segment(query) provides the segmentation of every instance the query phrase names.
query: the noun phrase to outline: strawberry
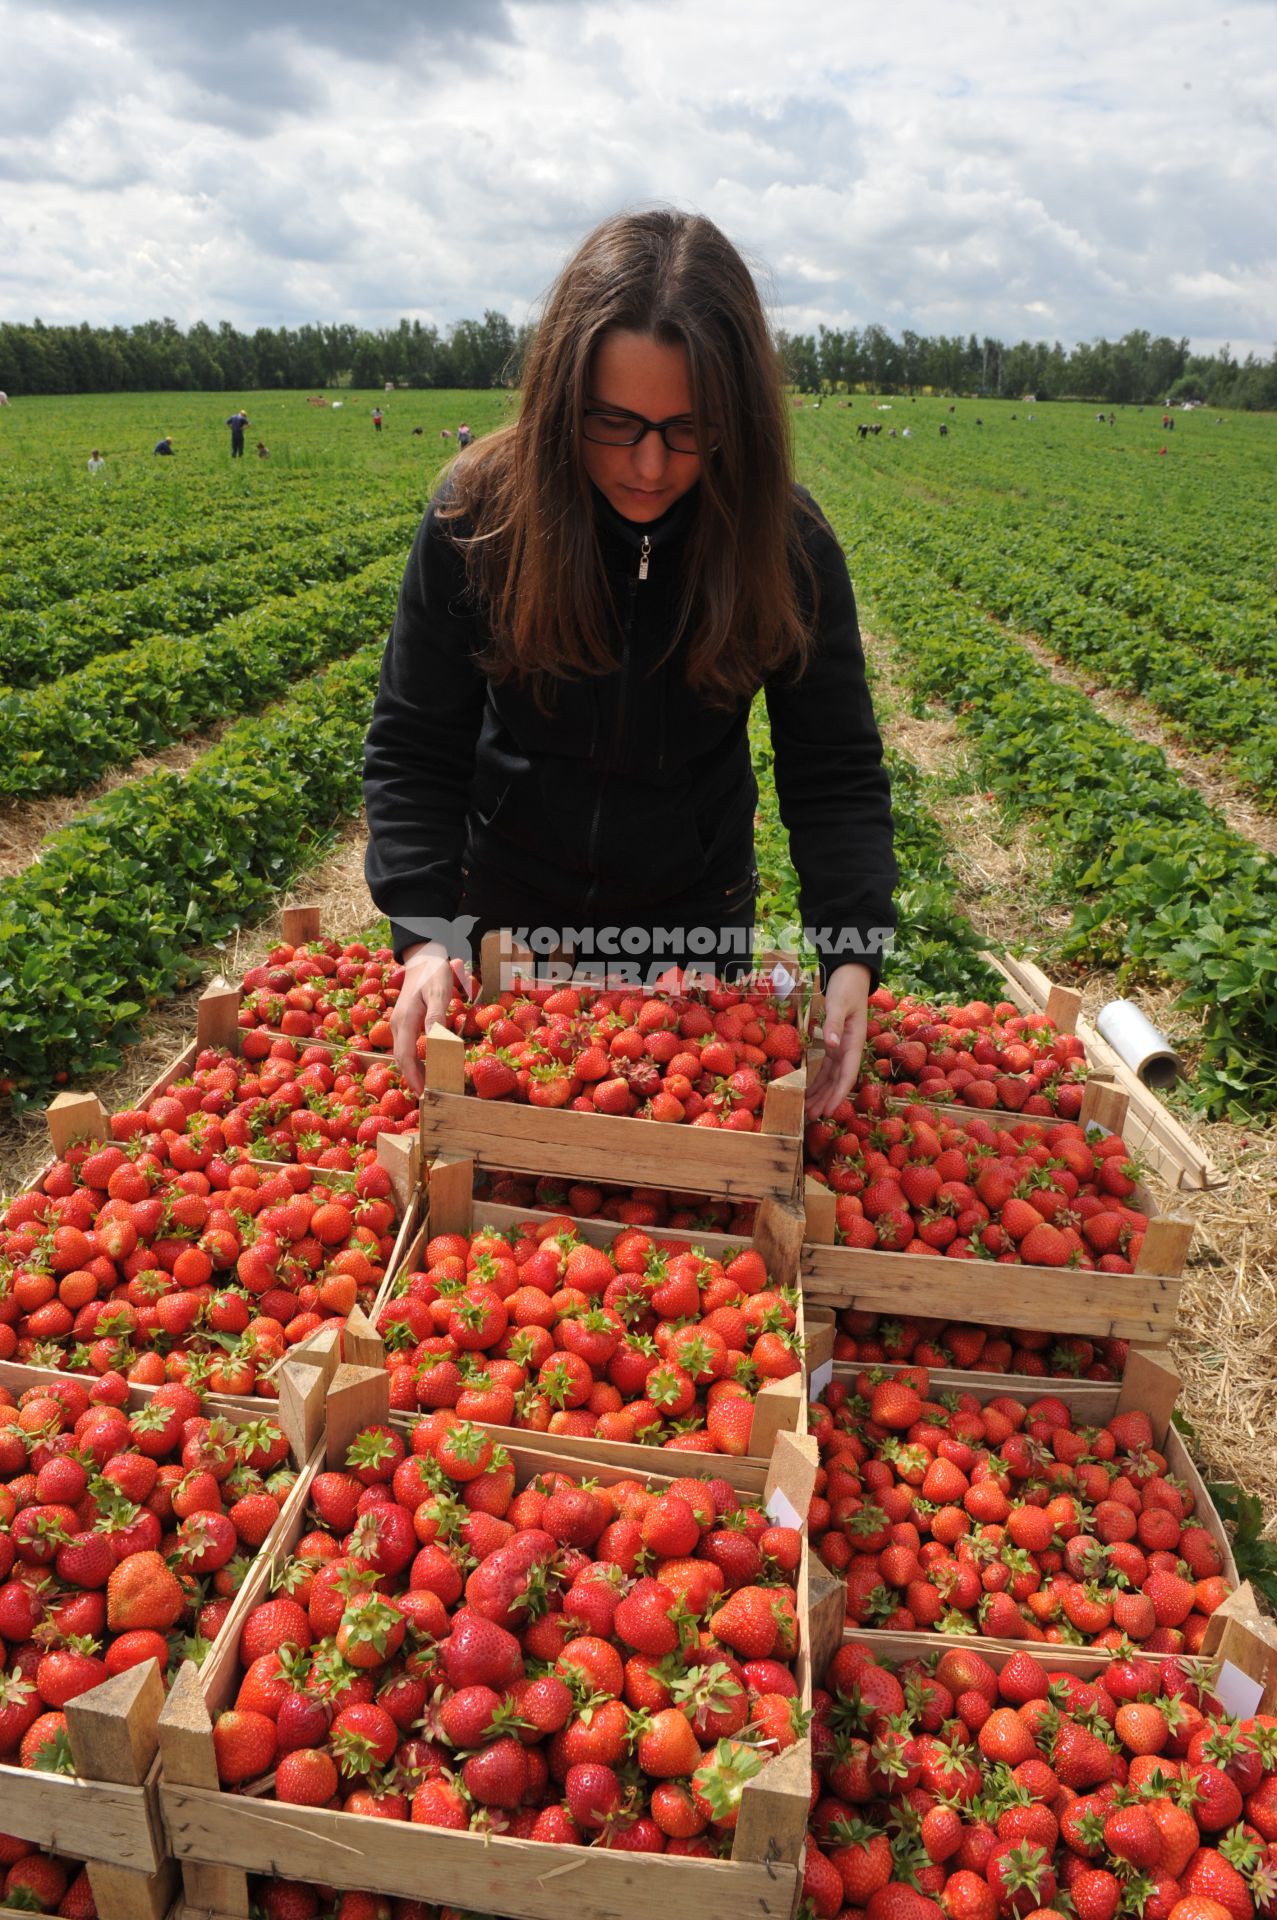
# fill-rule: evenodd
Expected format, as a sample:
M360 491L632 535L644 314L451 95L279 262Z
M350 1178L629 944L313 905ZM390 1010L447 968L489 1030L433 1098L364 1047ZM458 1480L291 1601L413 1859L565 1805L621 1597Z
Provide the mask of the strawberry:
M675 1707L655 1713L647 1729L640 1734L637 1746L637 1760L645 1773L657 1779L670 1779L693 1774L702 1760L701 1748L684 1713Z
M528 1786L528 1759L524 1748L516 1738L506 1734L466 1760L462 1769L462 1784L472 1799L482 1806L512 1809L520 1804Z
M118 1632L149 1627L162 1632L174 1627L185 1609L186 1601L180 1584L158 1552L146 1551L132 1554L118 1564L107 1582L107 1621L112 1630Z
M338 1773L331 1757L320 1749L301 1747L285 1753L276 1766L274 1791L276 1800L307 1806L324 1806L338 1791Z
M230 1708L219 1715L213 1729L213 1742L219 1780L225 1786L240 1784L268 1771L276 1755L277 1739L275 1725L267 1715Z

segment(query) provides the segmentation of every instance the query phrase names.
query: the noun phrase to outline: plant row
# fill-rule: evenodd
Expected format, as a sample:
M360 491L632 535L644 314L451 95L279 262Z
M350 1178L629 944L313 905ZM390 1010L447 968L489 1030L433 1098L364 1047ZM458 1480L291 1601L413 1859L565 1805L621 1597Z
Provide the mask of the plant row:
M905 755L888 750L885 757L891 780L896 854L901 877L895 896L897 927L885 970L894 987L962 998L995 990L997 978L979 956L985 942L957 907L945 878L948 858L943 832L929 806L926 777ZM756 856L761 885L757 911L760 930L784 930L801 926L798 880L791 862L773 777L773 755L761 704L751 717L751 749L759 796L755 835ZM887 703L875 692L880 721L886 717Z
M1232 829L1170 769L1164 754L1097 715L1083 694L1055 684L1048 672L913 559L863 550L858 569L902 649L904 672L917 693L948 706L965 734L982 782L997 794L1009 819L1027 815L1040 822L1043 847L1053 861L1052 892L1076 906L1063 955L1123 972L1123 983L1142 978L1181 984L1181 1004L1199 1011L1205 1047L1197 1084L1205 1109L1215 1114L1277 1103L1277 955L1271 932L1277 910L1277 864Z
M323 580L340 579L392 551L402 551L414 531L418 515L400 513L370 518L362 513L330 531L294 541L291 536L256 553L166 575L125 594L101 593L62 605L55 613L11 614L0 625L0 679L25 688L73 672L98 656L131 647L139 635L162 632L171 636L203 634L223 620L272 597L292 594Z
M145 750L161 747L216 720L248 712L283 694L299 675L353 650L392 618L402 569L402 556L396 551L336 584L319 586L229 619L205 636L175 637L165 632L140 640L126 651L99 656L75 673L0 701L0 791L25 796L78 790L111 766L124 765Z
M251 514L236 510L221 485L201 485L199 475L186 474L181 493L168 500L151 490L129 492L116 485L106 494L99 487L77 502L73 529L69 524L65 486L52 486L40 500L31 489L24 498L21 517L6 548L7 569L0 585L0 632L8 624L3 616L15 611L55 613L58 604L101 593L123 593L163 574L253 553L277 541L318 537L333 531L337 498L330 505L315 497L312 484L285 486L276 505L255 503ZM376 501L370 490L363 495L366 513Z
M1227 629L1174 640L1104 600L1099 605L1070 562L1066 573L1024 554L1019 541L1013 555L966 523L947 536L936 533L930 514L894 523L897 538L986 611L1042 635L1065 660L1099 673L1107 684L1142 694L1188 738L1208 746L1226 746L1232 772L1268 800L1277 800L1277 694L1272 690L1277 650L1270 623L1246 645Z
M0 888L0 1031L5 1035L0 1092L34 1098L69 1076L118 1064L120 1045L136 1036L142 1011L189 984L196 974L188 957L191 947L219 939L277 894L338 821L359 805L363 738L382 653L380 640L304 684L279 707L239 723L184 776L165 770L117 789L48 843L39 862Z

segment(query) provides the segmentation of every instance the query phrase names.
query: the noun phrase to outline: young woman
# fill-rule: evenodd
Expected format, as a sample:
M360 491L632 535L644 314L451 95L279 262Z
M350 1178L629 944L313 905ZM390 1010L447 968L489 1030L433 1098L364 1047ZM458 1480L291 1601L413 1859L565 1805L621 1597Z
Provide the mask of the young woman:
M454 957L490 927L561 928L581 960L713 966L737 958L754 913L754 784L746 726L753 695L765 690L780 808L800 882L801 907L827 971L826 1059L809 1092L809 1111L831 1112L855 1079L895 881L890 798L846 567L835 537L808 496L793 485L782 383L759 298L744 260L715 226L699 217L663 210L615 216L587 238L552 289L524 369L520 417L455 459L413 545L366 746L367 879L407 970L393 1022L398 1064L419 1090L416 1037L447 1008Z

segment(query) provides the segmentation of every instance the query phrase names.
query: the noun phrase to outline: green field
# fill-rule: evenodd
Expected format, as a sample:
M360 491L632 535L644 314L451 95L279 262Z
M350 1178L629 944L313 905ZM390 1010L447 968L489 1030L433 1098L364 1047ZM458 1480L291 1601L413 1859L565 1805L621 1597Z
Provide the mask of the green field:
M23 1100L112 1064L146 1012L189 981L193 951L267 909L359 802L359 747L408 542L460 420L482 434L512 416L504 393L344 393L340 410L307 406L305 394L112 396L18 400L0 414L0 508L7 530L0 598L0 821L108 776L116 783L57 830L39 862L0 881L0 1085ZM1021 935L1048 959L1176 987L1201 1026L1198 1094L1209 1111L1242 1114L1277 1102L1277 867L1150 746L1053 676L1021 636L1032 635L1092 686L1140 693L1164 729L1267 815L1277 803L1277 640L1273 630L1277 421L1263 416L1180 411L1166 433L1158 409L1122 409L1111 426L1090 408L896 397L882 407L860 395L793 410L799 470L846 545L867 632L890 639L899 699L955 714L968 768L1011 826L1031 822L1038 901L1066 911L1067 929L1045 941L1028 902ZM943 993L983 989L979 932L958 915L949 877L945 786L892 748L903 873L897 980ZM794 889L759 730L765 911L779 925L794 917ZM138 757L193 737L202 746L185 767L127 775ZM232 463L224 419L241 400L251 416L246 459ZM100 475L86 471L92 446L107 457ZM169 432L177 458L150 451Z

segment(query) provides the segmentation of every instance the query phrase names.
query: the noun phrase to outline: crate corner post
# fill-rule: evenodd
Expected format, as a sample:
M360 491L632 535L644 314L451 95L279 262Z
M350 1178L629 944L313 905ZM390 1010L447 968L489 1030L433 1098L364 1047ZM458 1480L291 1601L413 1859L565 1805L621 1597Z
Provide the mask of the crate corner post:
M218 976L205 989L197 1002L196 1017L196 1041L198 1047L234 1048L239 1031L238 1020L242 999L241 988Z
M46 1109L45 1117L54 1154L60 1158L73 1142L89 1139L106 1143L111 1137L110 1122L99 1098L96 1094L65 1091L57 1095Z
M199 1911L222 1914L245 1920L250 1912L247 1874L236 1868L210 1866L182 1857L180 1828L171 1821L163 1790L168 1784L220 1792L210 1716L202 1692L198 1670L190 1661L184 1663L172 1684L158 1722L161 1760L161 1799L166 1835L181 1864L186 1906Z

